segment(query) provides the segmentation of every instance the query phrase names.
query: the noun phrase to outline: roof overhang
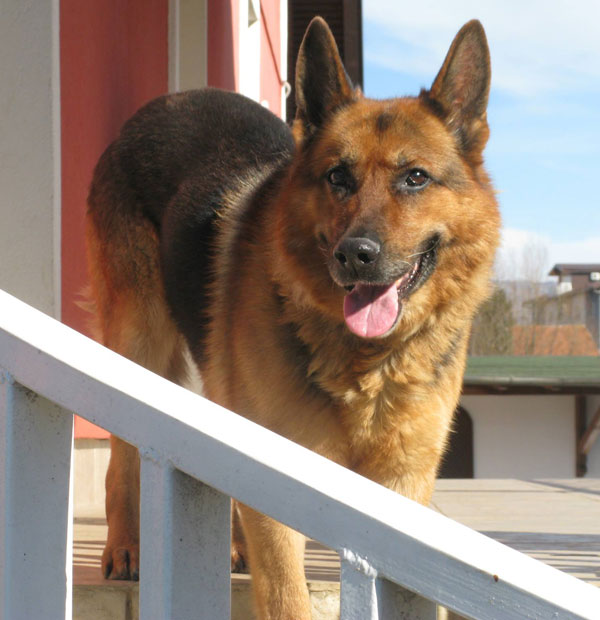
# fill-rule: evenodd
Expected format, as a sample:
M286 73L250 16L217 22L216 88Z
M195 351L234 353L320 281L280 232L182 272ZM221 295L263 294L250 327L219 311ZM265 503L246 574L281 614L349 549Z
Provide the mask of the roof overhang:
M600 357L596 356L482 356L469 358L465 374L463 394L600 394Z

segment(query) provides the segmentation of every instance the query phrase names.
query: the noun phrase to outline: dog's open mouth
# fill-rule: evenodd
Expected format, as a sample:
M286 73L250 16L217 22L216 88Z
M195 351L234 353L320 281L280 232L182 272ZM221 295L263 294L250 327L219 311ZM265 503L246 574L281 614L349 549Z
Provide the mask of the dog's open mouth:
M397 279L390 284L372 284L359 282L345 288L349 291L344 300L344 317L348 328L355 334L364 338L373 338L383 336L389 332L396 324L400 316L402 308L402 302L406 299L429 278L435 268L439 238L436 236L426 243L427 250L419 254L412 266Z

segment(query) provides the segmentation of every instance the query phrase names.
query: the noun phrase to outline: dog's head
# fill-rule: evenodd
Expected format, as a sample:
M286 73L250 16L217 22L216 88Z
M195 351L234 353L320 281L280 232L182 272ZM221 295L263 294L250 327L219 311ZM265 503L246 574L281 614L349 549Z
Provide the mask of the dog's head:
M413 330L444 307L457 309L457 316L471 315L486 293L488 276L498 238L499 217L493 192L482 164L482 152L489 135L486 112L490 78L489 52L483 28L477 20L467 23L457 35L431 88L418 96L379 101L369 100L353 88L341 62L332 34L322 18L312 20L300 48L296 72L297 114L293 128L297 149L279 219L279 233L283 250L305 302L344 322L350 331L364 338L378 338Z

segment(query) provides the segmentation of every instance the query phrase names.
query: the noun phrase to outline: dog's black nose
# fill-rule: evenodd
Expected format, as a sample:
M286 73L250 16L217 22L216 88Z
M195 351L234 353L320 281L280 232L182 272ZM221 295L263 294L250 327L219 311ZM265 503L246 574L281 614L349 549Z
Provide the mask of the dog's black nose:
M381 245L378 241L365 237L348 237L341 240L334 252L334 257L340 264L344 270L353 274L360 278L371 272L380 255Z

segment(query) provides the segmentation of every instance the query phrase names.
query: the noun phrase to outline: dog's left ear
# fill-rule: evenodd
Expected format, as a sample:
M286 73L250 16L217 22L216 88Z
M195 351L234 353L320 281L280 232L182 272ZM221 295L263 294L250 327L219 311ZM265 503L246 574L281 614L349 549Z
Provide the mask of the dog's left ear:
M489 51L484 30L479 20L472 20L463 26L454 39L444 62L429 92L422 93L426 98L432 100L439 105L446 123L456 133L464 152L481 152L489 135L486 114L491 75Z
M325 21L320 17L315 17L308 26L299 50L296 67L295 92L297 109L296 118L309 132L320 126L333 111L355 99L354 89L342 63L335 40Z

